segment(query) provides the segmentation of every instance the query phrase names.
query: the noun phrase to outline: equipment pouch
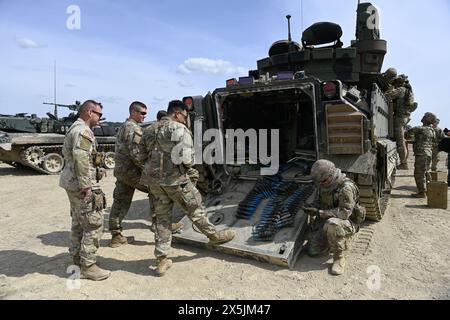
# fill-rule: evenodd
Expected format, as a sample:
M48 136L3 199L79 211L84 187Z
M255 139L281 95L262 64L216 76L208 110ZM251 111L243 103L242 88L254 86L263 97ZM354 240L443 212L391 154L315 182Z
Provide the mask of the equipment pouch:
M106 197L102 190L98 189L100 190L93 190L93 207L94 211L101 211L106 208Z

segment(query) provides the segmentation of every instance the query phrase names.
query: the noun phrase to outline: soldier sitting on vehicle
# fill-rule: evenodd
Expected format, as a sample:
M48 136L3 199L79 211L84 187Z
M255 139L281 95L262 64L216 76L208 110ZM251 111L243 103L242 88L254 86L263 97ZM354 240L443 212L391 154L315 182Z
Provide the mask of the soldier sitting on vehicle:
M344 174L331 162L327 160L319 160L312 166L311 175L317 187L316 199L312 206L304 208L306 213L313 216L310 226L310 231L308 247L308 254L311 256L319 256L331 250L333 254L333 264L331 268L331 274L336 275L340 275L344 273L345 264L344 251L347 249L346 240L358 231L360 225L365 219L365 209L359 205L359 190L355 183Z

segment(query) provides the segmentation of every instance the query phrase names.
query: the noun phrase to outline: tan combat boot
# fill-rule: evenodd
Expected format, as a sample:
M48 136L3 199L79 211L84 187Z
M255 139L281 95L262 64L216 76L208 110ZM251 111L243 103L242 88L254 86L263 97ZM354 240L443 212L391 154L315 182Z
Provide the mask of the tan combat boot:
M235 236L235 232L232 230L228 230L230 229L226 230L219 231L210 236L209 235L210 242L211 244L215 244L216 245L225 243L231 241Z
M415 194L410 195L413 197L416 198L426 198L427 196L426 197L426 192L419 192Z
M113 248L119 247L123 245L125 245L129 243L132 243L134 239L132 237L128 238L124 236L120 233L112 235L112 238L110 243L109 246Z
M164 276L164 275L168 269L172 266L172 260L168 259L167 257L163 257L158 259L158 265L156 269L156 274L159 276Z
M172 223L171 225L171 229L172 233L176 233L182 229L183 228L183 224L179 222L177 223Z
M333 258L333 263L331 269L331 274L334 275L341 275L344 273L345 267L345 259L343 254L341 253L339 254L335 254Z
M99 281L107 279L111 274L111 272L100 268L95 264L94 264L87 267L82 267L81 273L84 278L89 279L95 281Z

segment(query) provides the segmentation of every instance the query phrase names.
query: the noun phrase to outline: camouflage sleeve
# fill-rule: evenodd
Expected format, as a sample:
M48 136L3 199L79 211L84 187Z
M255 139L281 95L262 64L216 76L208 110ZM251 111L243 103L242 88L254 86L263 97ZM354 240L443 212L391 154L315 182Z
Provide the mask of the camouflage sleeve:
M349 219L352 214L355 207L356 203L355 195L353 189L350 185L345 185L341 190L339 194L339 207L329 210L323 210L329 213L335 217L345 220Z
M402 97L405 93L405 91L403 87L399 87L401 88L395 88L390 90L385 93L386 98L389 100L394 100Z
M92 136L89 132L86 131L79 134L76 139L74 146L73 155L75 174L78 180L80 189L83 189L92 187L91 174L91 151L93 146L94 140Z
M140 161L139 152L139 146L142 139L142 130L139 126L135 126L129 133L127 139L128 148L130 153L130 157L133 162L136 166L140 167L142 166L142 162Z
M138 159L139 163L143 164L147 161L148 157L148 150L146 144L146 138L145 131L138 146L138 151L139 149L138 155Z

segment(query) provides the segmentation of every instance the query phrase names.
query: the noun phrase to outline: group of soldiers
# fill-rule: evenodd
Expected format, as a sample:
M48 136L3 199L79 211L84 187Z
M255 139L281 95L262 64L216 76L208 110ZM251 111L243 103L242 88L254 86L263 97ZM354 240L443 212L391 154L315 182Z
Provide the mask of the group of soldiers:
M430 171L436 171L439 160L439 155L440 151L447 151L443 148L438 148L443 140L449 136L439 126L439 119L432 113L426 112L421 121L423 125L418 127L407 129L411 113L417 109L418 105L414 100L414 95L407 76L403 75L398 75L396 68L390 68L382 75L386 83L384 94L389 101L393 109L393 123L394 135L400 160L399 170L407 170L408 147L407 140L414 140L413 149L415 158L414 171L415 180L418 192L411 195L417 198L426 198L426 184L431 180ZM450 187L450 173L447 180Z
M188 108L182 101L174 100L169 103L167 111L158 112L158 120L143 130L141 126L147 114L147 108L144 103L136 101L129 106L129 117L117 133L114 176L117 178L109 220L109 229L112 235L110 246L115 248L133 241L122 234L122 222L130 207L135 189L148 194L152 219L151 229L155 234L155 255L158 261L156 272L158 276L163 276L173 263L168 257L173 233L181 229L183 224L172 222L172 211L174 204L178 205L196 227L215 245L226 243L234 238L235 232L229 229L218 231L210 222L202 205L202 197L196 186L200 174L194 167L194 154L192 133L188 127ZM69 198L72 221L70 253L74 264L80 266L83 277L93 280L102 280L110 277L110 272L97 266L96 255L103 229L103 211L106 207L105 196L99 185L100 174L98 168L102 162L92 130L99 122L102 116L102 104L89 99L81 106L80 117L70 128L64 141L63 152L66 164L60 178L60 186L66 190ZM312 167L311 175L317 187L316 200L304 209L311 217L308 247L308 253L312 256L333 253L333 263L329 272L334 275L344 274L345 265L344 252L347 248L347 239L357 232L365 217L365 210L359 203L359 191L357 185L329 160L317 160ZM392 104L394 112L394 133L400 158L400 169L408 169L407 160L408 155L407 140L414 139L415 168L414 175L418 191L413 196L419 198L426 197L426 184L430 180L429 171L437 167L439 149L448 134L438 127L439 119L431 113L426 113L422 120L423 126L405 130L411 114L417 107L408 78L403 75L397 76L396 69L390 68L383 75L388 85L385 94ZM178 144L183 147L174 152ZM178 162L173 155L179 155Z
M176 203L190 219L197 229L207 236L211 244L218 245L232 240L236 234L230 229L218 231L210 222L202 206L202 196L195 186L200 174L194 167L193 139L192 134L186 125L188 116L187 108L181 100L170 101L166 114L160 113L161 119L142 130L141 125L147 113L147 106L141 102L135 101L129 107L129 117L119 130L116 145L114 174L117 180L113 196L114 200L110 213L109 228L112 235L110 246L114 248L133 240L122 235L122 221L129 210L135 189L148 193L152 215L152 229L155 233L155 255L158 261L156 273L162 277L173 263L168 257L168 252L171 246L172 234L183 226L178 223L172 223L172 209ZM103 211L106 207L106 198L99 185L102 161L92 129L98 124L102 116L102 105L94 100L88 100L82 104L79 118L67 132L63 148L63 153L66 163L60 178L60 186L66 190L70 203L70 212L72 220L70 253L74 264L80 267L82 277L96 281L107 279L111 272L97 266L96 255L103 232ZM173 150L180 142L183 148L179 152L179 161L173 161Z

